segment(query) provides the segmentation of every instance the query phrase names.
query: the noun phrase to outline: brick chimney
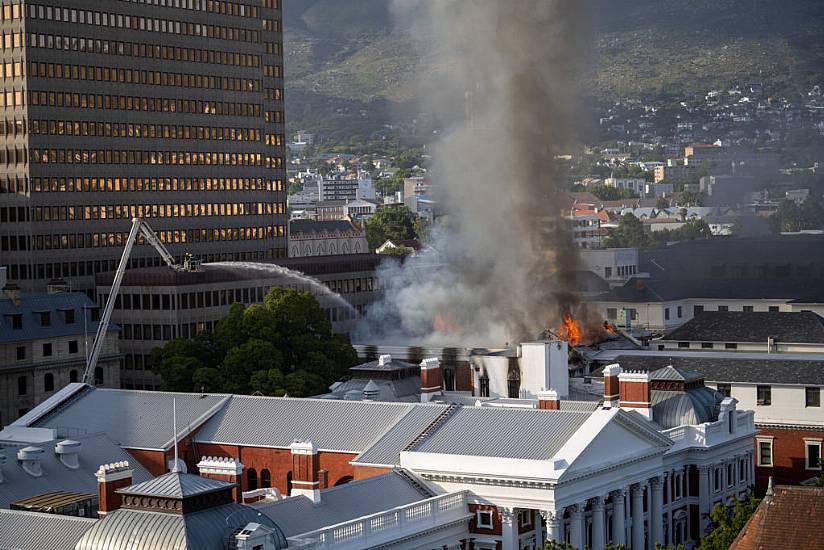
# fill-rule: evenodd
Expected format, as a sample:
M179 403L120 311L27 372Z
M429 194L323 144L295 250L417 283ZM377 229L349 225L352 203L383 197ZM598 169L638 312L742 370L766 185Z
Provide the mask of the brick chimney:
M549 389L551 390L543 390L538 393L538 408L544 410L560 410L560 400L558 394L555 390Z
M424 403L431 401L436 396L442 394L443 388L443 374L441 365L439 359L435 358L429 358L424 360L420 363L421 381L421 402Z
M200 476L206 478L224 481L237 484L233 490L233 496L237 502L242 502L242 497L241 484L243 468L243 464L234 458L230 457L203 456L200 462L196 465Z
M603 368L604 384L604 407L618 407L620 403L619 375L621 374L622 370L619 364L611 364Z
M121 495L115 490L126 487L132 484L133 471L129 466L128 460L119 462L101 465L95 474L98 482L99 502L99 515L104 515L120 508L122 501Z
M648 372L632 371L625 371L618 374L619 384L619 391L620 407L627 410L634 410L652 420L652 412L650 400L650 377Z
M319 503L321 498L320 493L319 459L317 448L310 440L303 441L295 440L290 446L292 458L292 487L290 496L304 495L310 498L313 503Z

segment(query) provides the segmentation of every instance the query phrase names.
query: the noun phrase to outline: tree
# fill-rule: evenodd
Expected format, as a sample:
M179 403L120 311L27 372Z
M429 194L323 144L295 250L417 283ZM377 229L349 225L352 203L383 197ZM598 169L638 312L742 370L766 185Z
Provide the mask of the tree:
M710 516L712 531L701 538L694 550L727 550L756 509L760 501L752 496L748 500L737 501L734 505L729 507L719 504L711 511Z
M682 206L691 207L695 207L704 206L706 200L706 196L703 192L683 191L679 196L678 203Z
M610 248L642 248L648 245L649 239L644 229L643 223L631 213L625 213L619 220L618 226L612 230L605 241L606 246Z
M314 296L291 289L272 288L267 294L262 305L233 304L227 314L217 325L213 333L203 333L191 340L177 339L153 351L151 365L153 371L161 375L164 389L174 391L202 391L232 393L260 392L265 395L280 395L307 396L325 392L329 385L357 363L357 354L346 337L333 334L330 322Z
M366 237L370 247L373 250L377 248L387 240L405 240L414 238L415 234L414 220L416 216L408 208L403 207L379 208L375 214L366 221Z
M769 219L770 226L773 232L795 232L803 230L820 229L824 226L824 207L819 200L810 195L800 206L793 201L789 200L785 200L780 203L778 209Z
M664 197L659 197L656 202L656 208L661 209L666 209L670 207L670 200Z
M638 198L638 194L630 189L624 188L609 187L609 186L600 185L594 187L591 193L600 199L605 201L626 199L633 198Z

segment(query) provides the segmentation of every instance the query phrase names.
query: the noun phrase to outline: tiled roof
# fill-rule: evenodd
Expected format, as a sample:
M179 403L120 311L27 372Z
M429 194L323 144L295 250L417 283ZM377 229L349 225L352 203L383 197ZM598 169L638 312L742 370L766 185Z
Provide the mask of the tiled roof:
M439 428L414 448L417 452L542 460L551 458L581 426L590 415L586 413L542 410L482 407L461 407Z
M353 460L358 463L391 466L400 465L400 452L405 448L433 422L447 407L440 405L431 405L429 406L418 406L413 408L367 449Z
M87 322L84 330L84 308L95 308L95 304L83 293L22 293L20 306L8 298L0 298L0 342L13 342L54 338L77 335L81 337L86 330L92 339L99 323L91 320L91 313L87 313ZM22 328L13 330L11 318L13 314L22 314ZM67 324L62 310L74 310L74 323ZM49 326L41 326L39 312L49 312ZM116 325L110 324L109 331L120 330Z
M0 509L0 548L14 550L74 550L76 544L87 530L97 523L97 520L70 516Z
M761 384L824 385L824 360L787 360L778 355L773 359L760 359L736 358L722 359L709 357L685 356L674 354L670 356L651 355L647 356L632 355L620 356L611 361L619 364L626 370L654 371L668 365L674 366L703 374L707 382L733 382Z
M9 504L18 500L54 491L61 491L97 494L98 490L95 474L101 464L128 461L133 471L133 480L138 483L151 479L150 473L125 451L115 444L102 433L88 436L75 436L71 438L81 443L78 469L70 469L61 462L54 451L54 443L42 446L45 451L41 457L42 477L33 477L25 472L17 462L14 448L8 448L3 451L7 459L3 469L3 481L0 485L0 508L8 508Z
M423 493L403 476L396 472L385 474L349 483L322 491L320 504L315 505L309 498L302 496L289 498L273 503L256 505L255 508L270 518L282 528L287 537L295 536L333 525L426 499L432 496Z
M776 342L803 343L824 343L824 319L812 312L758 312L704 311L666 336L665 340L676 341L738 342L765 343L768 338L774 338Z
M767 496L759 505L755 512L729 548L731 550L764 550L776 548L799 549L822 548L821 527L824 523L824 487L776 486L772 497Z
M141 483L136 484L120 489L119 492L132 495L149 496L179 499L222 490L232 487L234 484L227 482L203 477L196 475L179 472L169 472L165 474Z
M296 439L309 439L320 449L359 453L416 405L374 402L239 396L232 396L228 403L204 425L195 438L197 442L208 442L255 446L287 448Z
M187 434L207 419L229 398L225 395L208 395L95 388L80 395L68 405L61 407L34 423L35 427L49 427L68 432L75 431L82 433L105 432L114 443L128 448L157 449L169 449L174 441L172 419L173 399L177 399L177 415L178 437Z

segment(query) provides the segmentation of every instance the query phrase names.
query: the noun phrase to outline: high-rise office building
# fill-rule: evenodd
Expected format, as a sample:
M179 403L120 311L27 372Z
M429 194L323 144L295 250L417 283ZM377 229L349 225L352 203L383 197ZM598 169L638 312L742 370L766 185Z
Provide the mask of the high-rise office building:
M287 256L287 225L284 161L282 19L280 0L1 0L2 66L0 173L0 265L8 266L8 277L25 289L45 288L48 279L61 277L78 289L93 289L95 273L114 270L133 217L145 218L176 258L190 252L204 261L251 260ZM159 264L155 251L145 245L134 248L132 266Z

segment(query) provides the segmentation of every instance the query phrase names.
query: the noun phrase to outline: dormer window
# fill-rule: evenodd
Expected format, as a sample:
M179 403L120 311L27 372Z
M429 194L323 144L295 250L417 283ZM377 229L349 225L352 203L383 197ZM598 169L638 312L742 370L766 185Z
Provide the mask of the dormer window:
M15 314L10 314L6 316L13 330L18 330L22 329L22 314L14 313Z
M42 311L37 313L41 327L47 327L51 325L51 316L49 311Z
M66 309L62 311L64 324L70 325L75 323L75 313L74 309Z
M485 510L480 510L476 512L476 520L477 528L493 528L493 515L491 511Z

